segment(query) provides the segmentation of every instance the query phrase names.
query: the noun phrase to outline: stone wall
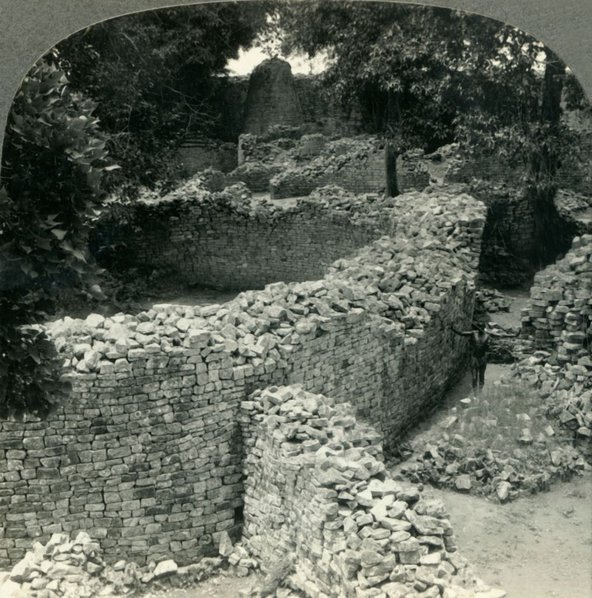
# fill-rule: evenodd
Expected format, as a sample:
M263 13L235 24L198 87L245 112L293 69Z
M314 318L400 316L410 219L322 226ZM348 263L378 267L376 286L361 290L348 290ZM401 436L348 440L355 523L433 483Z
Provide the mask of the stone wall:
M592 354L592 234L574 238L572 248L563 259L536 274L534 284L531 289L531 300L522 315L522 334L532 339L535 348L556 351L558 362L576 364L583 358L588 365Z
M135 316L122 314L106 319L93 313L86 321L67 319L56 322L48 329L65 361L65 371L74 384L71 400L59 406L45 421L0 421L0 513L6 524L0 539L0 567L21 558L32 537L46 539L54 532L83 529L99 540L113 561L121 557L142 562L172 557L182 564L211 549L221 531L234 528L243 502L242 471L243 450L238 425L239 406L254 390L276 384L300 384L307 390L331 395L339 402L351 402L359 414L378 426L388 443L438 401L463 364L466 344L450 332L450 325L462 326L472 307L484 209L468 196L439 193L370 202L330 189L315 200L322 210L360 222L390 222L391 234L372 242L351 258L337 260L318 281L269 284L263 291L245 291L227 304L204 307L159 306Z
M558 214L571 230L573 236L587 234L592 234L592 195L586 195L580 194L564 189L559 189L555 197L555 204Z
M395 483L385 471L379 434L371 427L358 421L352 406L293 386L259 390L241 404L241 420L245 449L245 521L243 537L249 550L268 570L286 560L292 562L296 572L290 579L308 596L322 597L387 596L420 595L439 597L443 588L463 584L462 559L457 555L453 533L444 505L439 501L422 499L417 487ZM487 588L477 582L470 586L470 596L501 595L485 593ZM458 588L451 595L466 595L464 589Z
M287 208L263 202L251 203L249 192L239 187L215 194L208 193L191 182L157 202L146 203L136 202L130 206L127 224L114 234L126 244L115 259L127 268L138 268L175 284L210 286L215 288L236 290L262 288L265 284L279 280L299 281L320 278L329 264L338 258L348 255L380 235L382 223L376 219L367 221L351 219L347 211L312 199ZM100 226L98 236L118 225L109 221Z
M237 167L237 144L230 142L222 142L215 140L203 138L187 138L178 151L178 158L180 162L183 176L190 176L197 172L210 168L225 172L229 172Z
M267 165L270 173L267 188L275 199L309 195L314 189L326 185L338 185L354 193L383 193L385 186L385 166L384 141L375 136L361 135L336 139L319 133L305 133L306 129L299 130L293 128L271 135L242 135L239 140L239 164L245 165L250 163L260 171ZM397 161L397 175L399 191L403 193L414 190L424 190L430 182L429 172L424 162L423 152L416 150L401 155ZM264 190L263 181L256 180L257 188L252 190ZM238 177L248 183L244 177Z
M304 196L308 195L316 188L331 184L338 185L354 193L383 193L385 184L385 173L384 152L382 142L376 138L368 136L352 137L316 144L316 151L306 151L311 145L306 138L288 153L288 160L284 160L284 168L270 180L270 187L271 198L280 198Z

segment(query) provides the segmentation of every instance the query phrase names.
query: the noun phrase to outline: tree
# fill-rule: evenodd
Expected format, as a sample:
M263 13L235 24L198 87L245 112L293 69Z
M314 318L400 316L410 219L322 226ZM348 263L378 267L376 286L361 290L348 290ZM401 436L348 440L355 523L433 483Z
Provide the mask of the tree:
M506 24L453 10L397 4L323 1L312 3L290 3L279 7L279 24L287 51L298 49L312 56L321 51L328 52L332 60L324 80L346 104L357 98L366 109L374 131L386 137L387 173L394 171L392 164L397 154L408 147L419 146L428 150L457 139L469 150L516 157L520 153L532 166L533 154L523 150L528 144L539 157L544 153L541 135L558 134L557 113L557 94L565 69L548 49L527 35ZM387 180L387 193L396 194L395 180ZM550 155L545 159L547 172L552 173L554 158Z
M224 83L224 69L228 59L237 57L239 48L249 46L266 23L266 5L261 3L225 2L142 12L99 23L66 39L57 46L61 64L67 73L73 88L83 92L97 103L96 115L100 118L103 130L109 134L108 149L121 168L112 180L112 186L126 185L132 192L139 184L154 187L157 182L175 176L174 152L187 132L216 136L220 130L220 115L216 102L216 93Z
M87 250L87 215L100 194L102 174L112 168L107 162L106 141L93 114L94 102L69 88L65 73L46 60L40 60L28 73L15 97L9 116L4 146L0 195L0 415L26 410L44 413L67 389L60 379L61 361L40 327L36 326L66 293L80 291L89 295L101 295L100 288L95 284Z
M279 9L286 51L301 50L312 56L322 51L330 56L330 65L324 79L345 105L356 99L364 109L372 131L385 135L387 172L394 173L393 163L397 154L407 148L418 145L434 147L451 140L451 124L456 113L448 95L453 79L458 74L453 67L455 58L462 54L462 36L457 33L462 23L457 13L430 8L383 3L368 3L323 1L307 4L293 3ZM390 176L387 180L387 193L397 194L396 181Z

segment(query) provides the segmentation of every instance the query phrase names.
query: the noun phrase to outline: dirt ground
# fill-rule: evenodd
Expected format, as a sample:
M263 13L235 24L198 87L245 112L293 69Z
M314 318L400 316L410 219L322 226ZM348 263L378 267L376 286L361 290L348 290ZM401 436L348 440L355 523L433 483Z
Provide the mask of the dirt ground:
M164 589L160 591L155 591L143 594L143 598L238 598L240 590L248 590L256 585L258 578L252 575L248 577L241 578L223 575L217 575L202 582L194 588L186 589Z
M491 503L483 499L429 488L424 491L426 495L441 498L448 508L460 551L468 558L476 570L485 581L507 591L509 598L592 598L592 475L556 486L548 492L503 505Z

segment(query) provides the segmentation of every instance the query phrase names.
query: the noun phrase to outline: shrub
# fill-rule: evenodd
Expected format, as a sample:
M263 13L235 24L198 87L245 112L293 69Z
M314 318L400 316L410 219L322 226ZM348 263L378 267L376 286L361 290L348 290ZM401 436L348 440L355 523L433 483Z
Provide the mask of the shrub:
M43 320L67 294L80 291L87 297L102 297L101 291L94 279L94 269L89 263L87 248L87 219L92 210L92 203L100 198L102 173L117 166L107 166L106 138L99 129L97 119L93 117L94 104L80 94L71 92L65 74L48 60L42 59L32 67L15 97L8 121L3 157L0 197L0 388L0 415L25 411L44 413L68 389L60 380L60 363L42 329L29 325Z

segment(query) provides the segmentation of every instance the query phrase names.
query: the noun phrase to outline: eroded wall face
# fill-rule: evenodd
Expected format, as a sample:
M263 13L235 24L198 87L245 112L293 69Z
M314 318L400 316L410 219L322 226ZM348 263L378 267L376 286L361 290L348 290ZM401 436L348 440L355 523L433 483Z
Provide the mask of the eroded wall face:
M536 349L556 351L559 363L581 364L589 363L592 356L592 235L586 234L574 239L572 249L557 263L537 273L530 294L530 300L522 315L522 333L531 340Z
M243 540L265 570L295 572L289 579L308 596L346 597L363 596L405 596L421 587L426 596L457 595L453 587L464 584L452 530L444 505L439 501L423 499L415 486L402 485L391 479L383 464L380 437L373 428L360 421L351 406L322 395L308 393L295 386L269 388L252 394L241 406L241 421L245 447L245 522ZM462 595L485 596L489 594L472 579L469 593L459 589Z
M322 279L303 283L273 283L261 291L246 291L227 304L205 307L163 306L140 314L58 321L48 330L65 359L65 370L74 382L73 397L42 422L0 422L0 514L7 522L0 540L0 566L21 558L33 538L47 539L52 532L84 529L100 541L113 560L123 557L141 562L171 558L185 564L211 549L221 531L234 528L235 510L243 505L242 466L244 454L238 426L239 404L253 391L276 384L299 383L307 390L333 395L338 402L350 402L361 416L378 426L389 444L436 402L464 359L464 343L449 345L450 325L470 316L484 214L483 206L468 197L415 195L370 206L365 200L343 198L329 210L330 201L317 200L338 220L344 209L352 223L390 222L400 235L386 236L333 263Z
M210 210L189 201L153 208L132 209L132 223L119 233L126 246L119 254L124 268L138 268L179 284L208 286L221 289L238 290L263 288L266 284L280 280L293 281L315 280L322 277L328 266L337 259L351 254L378 236L382 226L380 222L352 224L345 214L328 215L322 211L266 209L259 213L246 206L236 209L212 205Z

